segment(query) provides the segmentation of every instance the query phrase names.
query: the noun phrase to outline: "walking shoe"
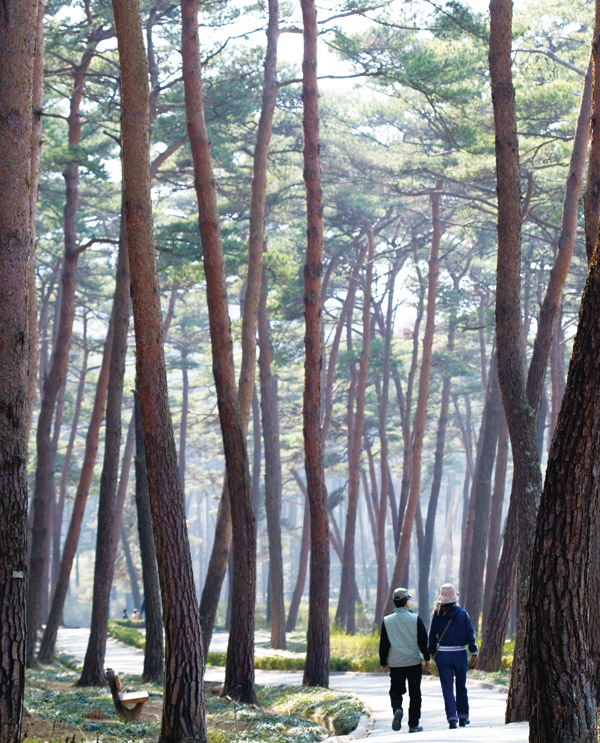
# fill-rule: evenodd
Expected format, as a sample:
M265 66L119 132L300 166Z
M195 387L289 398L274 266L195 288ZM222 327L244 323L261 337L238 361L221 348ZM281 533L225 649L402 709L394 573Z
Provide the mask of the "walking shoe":
M449 723L449 729L457 729L458 725L456 720L450 720Z
M402 709L397 709L394 714L392 722L392 730L397 731L401 729L401 723L403 715Z
M466 719L463 718L459 719L459 726L461 727L465 727L465 726L470 724L470 723L469 719Z
M419 725L415 725L417 726L410 726L408 732L410 733L414 733L423 731L423 727Z

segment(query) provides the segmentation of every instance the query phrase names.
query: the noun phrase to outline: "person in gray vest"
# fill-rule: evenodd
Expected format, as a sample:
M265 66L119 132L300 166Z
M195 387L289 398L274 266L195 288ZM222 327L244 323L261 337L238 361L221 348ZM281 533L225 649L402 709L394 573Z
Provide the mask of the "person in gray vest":
M422 658L424 658L426 670L430 669L430 654L428 648L426 629L421 619L409 609L411 596L406 588L401 587L394 590L393 598L396 608L394 612L384 617L381 631L379 651L381 671L385 673L389 672L391 681L389 694L393 711L392 730L400 730L403 716L402 699L406 691L407 680L410 700L408 717L409 733L419 732L423 729L419 724L421 709L421 696Z

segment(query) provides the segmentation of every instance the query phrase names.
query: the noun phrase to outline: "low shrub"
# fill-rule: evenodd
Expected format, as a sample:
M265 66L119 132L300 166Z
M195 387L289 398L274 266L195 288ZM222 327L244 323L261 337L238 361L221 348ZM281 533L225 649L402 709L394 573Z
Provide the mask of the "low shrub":
M110 620L108 623L108 634L112 637L128 645L141 649L145 649L145 635L140 632L130 624L135 620ZM136 626L143 626L143 622L135 621Z

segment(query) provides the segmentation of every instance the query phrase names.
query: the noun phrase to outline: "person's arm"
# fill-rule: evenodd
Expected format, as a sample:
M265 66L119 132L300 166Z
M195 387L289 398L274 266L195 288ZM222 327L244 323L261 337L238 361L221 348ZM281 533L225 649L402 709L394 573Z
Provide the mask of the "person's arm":
M381 671L386 672L387 670L387 660L390 647L391 646L385 624L383 621L381 629L379 650L380 662Z
M432 617L429 634L429 644L428 649L431 657L435 658L435 654L437 647L437 637L436 618L435 613Z
M467 642L469 651L472 655L476 656L478 652L478 647L477 647L474 629L469 615L465 610L465 616L467 635Z
M427 633L425 626L421 618L419 616L417 619L417 641L419 649L427 663L430 659L430 654L428 646L428 642Z

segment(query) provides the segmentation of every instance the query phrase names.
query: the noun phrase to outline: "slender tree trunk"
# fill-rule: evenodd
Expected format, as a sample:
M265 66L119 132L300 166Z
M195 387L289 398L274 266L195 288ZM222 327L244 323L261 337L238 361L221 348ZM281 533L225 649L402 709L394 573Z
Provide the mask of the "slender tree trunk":
M258 308L261 288L264 241L264 229L268 155L277 90L276 74L279 13L277 0L268 0L269 16L262 103L254 154L250 212L248 271L242 321L242 359L239 380L239 403L244 436L247 431L254 386L256 351L256 335ZM219 510L214 543L200 605L200 610L205 647L209 646L231 543L231 512L229 486L225 483Z
M52 599L50 611L42 639L38 659L41 663L50 663L53 658L58 628L61 620L69 583L69 579L76 552L88 495L90 489L98 446L100 430L105 411L114 323L112 313L105 342L102 361L97 383L95 396L87 434L83 462L74 501L69 525L63 548L60 566Z
M252 394L254 362L248 384L248 393L238 395L235 377L227 300L226 279L208 135L204 118L198 38L197 3L193 0L182 0L182 50L188 134L192 153L206 281L213 363L221 428L225 453L227 477L231 509L233 545L233 593L237 604L232 616L227 656L226 674L223 692L236 700L251 703L257 702L254 680L254 611L256 580L256 526L252 506L251 484L245 434ZM243 395L245 400L246 426L242 422L240 400ZM242 370L241 381L246 379Z
M260 355L259 360L262 415L262 425L265 455L265 507L267 522L269 558L269 602L271 618L271 648L286 648L283 564L281 540L281 497L282 481L278 421L277 382L271 371L271 347L267 317L267 282L263 275L263 288L259 307L258 322Z
M64 251L58 327L51 364L44 383L36 437L37 463L32 503L33 519L27 606L27 665L35 664L35 644L41 616L43 591L47 591L47 573L50 548L49 514L55 458L51 440L51 426L58 395L66 377L75 310L76 271L78 258L83 249L77 243L77 227L79 167L79 147L81 139L81 119L80 112L87 72L98 43L112 35L111 31L103 31L94 26L90 32L86 49L79 63L73 67L73 84L68 121L68 145L74 156L67 162L64 173L66 192L63 224L64 228Z
M81 411L84 396L89 350L87 343L86 324L84 319L83 352L83 357L77 393L74 408L70 435L66 450L61 473L59 488L59 495L55 515L53 539L53 592L56 587L61 557L61 544L62 520L67 489L68 480L74 445L78 430Z
M314 0L301 0L304 41L302 97L303 101L304 164L307 212L307 249L304 271L305 345L305 379L303 413L303 426L306 476L311 518L311 534L309 616L307 638L307 651L303 683L312 686L328 686L329 674L329 549L327 496L323 466L320 425L321 415L321 381L322 359L321 318L322 313L321 280L323 253L323 231L319 128L319 117L317 71L317 43L318 33Z
M252 407L253 441L252 485L252 498L253 510L257 518L260 510L260 504L261 486L260 481L262 461L261 429L260 422L260 405L256 385L253 392Z
M144 591L144 608L146 628L146 639L143 671L142 676L144 680L159 684L163 682L164 670L163 632L160 589L150 503L145 452L139 399L136 393L134 417L136 456L135 462L136 480L135 502L136 506Z
M501 421L501 402L499 393L496 356L494 352L490 366L481 443L478 454L470 499L473 504L473 511L476 516L476 522L472 522L470 551L467 567L467 590L464 605L472 620L476 633L479 628L479 621L483 602L484 570L487 551L490 521L491 499L491 482Z
M162 723L159 743L206 743L203 687L204 659L188 538L173 429L169 413L164 352L161 340L161 311L158 297L149 177L149 111L148 72L137 0L114 0L113 4L121 64L123 169L127 238L131 269L133 310L136 340L136 364L153 524L161 524L154 532L160 580L166 641L165 672Z
M189 403L189 379L187 361L187 350L182 348L181 353L182 389L182 402L179 432L179 443L178 458L179 474L185 498L185 480L186 458L187 422ZM188 499L186 497L186 514L189 513Z
M106 408L104 459L100 483L91 624L88 645L78 686L102 685L106 683L104 667L111 590L123 502L118 504L117 491L121 436L121 422L124 378L130 313L130 278L127 239L122 220L113 314L114 322Z
M120 529L120 535L121 545L125 559L128 573L132 597L133 605L136 609L141 607L141 597L137 572L133 559L126 530L123 522L121 522Z
M508 430L503 410L500 413L501 419L494 477L494 487L492 497L486 566L485 588L483 600L482 629L487 626L495 580L497 575L501 546L501 529L502 513L505 497L506 476L508 459L509 443Z
M418 398L414 424L411 458L411 481L407 504L403 519L401 535L386 606L392 608L392 591L400 582L408 566L411 535L419 498L421 474L421 458L425 428L425 420L431 370L431 358L435 328L435 311L439 266L438 261L441 238L440 206L441 200L442 182L438 179L435 191L431 194L433 232L431 249L429 259L428 290L426 321Z
M307 494L303 491L305 498L305 502L300 553L299 555L297 577L290 604L286 624L286 632L290 632L294 631L297 621L299 608L305 585L310 547L310 509ZM300 479L294 469L293 474L300 485Z
M0 743L20 743L21 729L25 672L27 549L27 449L31 412L29 405L29 345L30 289L35 236L31 206L37 186L31 170L34 68L38 14L38 0L19 2L4 2L0 8L0 184L0 295L2 299L3 320L0 324L0 357L2 361L2 376L0 382L0 560L0 728Z
M426 624L430 615L429 581L434 541L434 531L442 477L447 423L450 400L451 376L447 374L443 377L442 390L435 448L433 476L426 520L424 545L419 568L419 615ZM456 318L451 316L448 332L447 350L450 357L453 353L456 333Z
M355 534L360 482L360 462L365 411L365 401L370 350L371 332L371 305L374 252L374 236L372 226L367 229L368 250L366 258L363 297L362 338L362 347L357 377L356 402L356 409L351 430L351 450L348 457L348 497L345 534L343 546L342 569L339 601L335 621L352 635L356 632L355 611L355 595L354 586L356 581L355 568Z

